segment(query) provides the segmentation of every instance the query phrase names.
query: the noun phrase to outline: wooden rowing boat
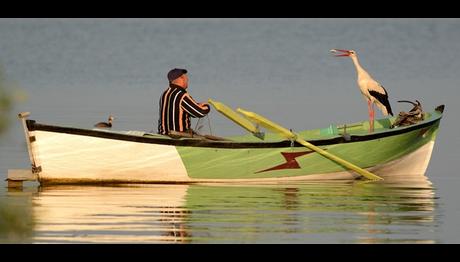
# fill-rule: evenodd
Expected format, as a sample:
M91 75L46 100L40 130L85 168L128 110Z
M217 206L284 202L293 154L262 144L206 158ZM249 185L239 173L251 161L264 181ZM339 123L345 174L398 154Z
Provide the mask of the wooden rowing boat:
M221 140L198 136L174 138L167 136L137 131L122 131L80 128L67 126L49 125L28 119L29 113L22 113L18 115L23 122L33 173L41 184L124 183L244 183L279 182L313 180L354 179L360 177L358 173L311 150L294 141L275 134L265 133L264 137L248 135L227 137ZM428 166L444 109L443 104L431 112L425 112L424 120L413 125L395 128L390 128L395 117L375 120L374 132L368 133L369 123L365 121L344 125L332 125L327 128L296 132L304 140L377 175L382 176L424 175Z

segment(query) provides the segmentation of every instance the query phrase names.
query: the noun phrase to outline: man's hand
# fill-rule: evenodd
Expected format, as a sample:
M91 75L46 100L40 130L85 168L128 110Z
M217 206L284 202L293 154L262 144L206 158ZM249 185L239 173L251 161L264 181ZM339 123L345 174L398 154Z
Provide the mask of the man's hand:
M209 108L210 108L209 104L205 103L198 103L201 107L205 106Z

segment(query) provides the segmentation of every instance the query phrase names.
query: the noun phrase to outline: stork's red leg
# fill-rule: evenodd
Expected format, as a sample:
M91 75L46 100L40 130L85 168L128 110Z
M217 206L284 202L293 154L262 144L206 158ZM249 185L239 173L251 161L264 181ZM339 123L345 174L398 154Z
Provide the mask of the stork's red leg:
M370 132L373 132L374 130L374 117L375 113L374 109L374 105L375 104L371 103L371 117L370 128Z
M370 133L373 132L374 128L374 111L373 104L369 99L368 101L368 105L369 121L370 126L369 131Z

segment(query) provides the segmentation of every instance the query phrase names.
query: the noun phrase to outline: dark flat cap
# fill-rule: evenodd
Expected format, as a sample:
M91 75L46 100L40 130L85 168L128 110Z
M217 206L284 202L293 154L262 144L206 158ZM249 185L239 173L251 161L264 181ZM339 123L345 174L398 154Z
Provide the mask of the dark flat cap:
M170 70L167 75L169 82L171 82L176 79L182 75L187 73L187 70L183 69L175 68L171 70Z

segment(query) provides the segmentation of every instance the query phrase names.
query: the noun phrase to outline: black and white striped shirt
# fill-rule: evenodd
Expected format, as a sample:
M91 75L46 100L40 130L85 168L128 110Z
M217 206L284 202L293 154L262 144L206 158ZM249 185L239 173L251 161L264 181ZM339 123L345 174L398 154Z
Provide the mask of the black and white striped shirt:
M170 87L164 91L160 98L159 107L158 134L168 134L170 130L184 132L190 129L191 126L190 117L199 118L206 116L209 113L210 109L208 105L201 106L187 93L186 89L174 84L170 84Z

